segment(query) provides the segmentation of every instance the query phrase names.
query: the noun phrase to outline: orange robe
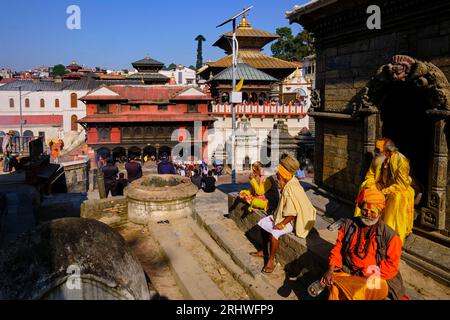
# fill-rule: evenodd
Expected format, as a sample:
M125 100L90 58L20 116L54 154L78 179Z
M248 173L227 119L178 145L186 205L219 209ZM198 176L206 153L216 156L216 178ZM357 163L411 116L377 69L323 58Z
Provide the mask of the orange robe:
M376 257L377 247L377 243L374 234L366 241L370 241L368 248L367 255L362 259L355 253L355 249L359 233L363 229L359 229L354 235L349 247L349 256L354 268L361 269L363 276L352 275L342 272L335 272L333 284L330 289L329 300L382 300L386 298L388 294L388 285L386 281L397 275L401 256L402 244L400 237L398 235L394 236L387 247L386 258L377 265ZM339 231L335 246L331 251L329 261L329 266L335 266L337 270L343 267L343 260L342 251L345 225ZM373 266L378 266L380 274L379 280L374 280L373 273ZM365 237L361 238L360 248L364 248L366 244ZM378 281L378 285L376 289L371 288L370 284L375 285L374 281Z

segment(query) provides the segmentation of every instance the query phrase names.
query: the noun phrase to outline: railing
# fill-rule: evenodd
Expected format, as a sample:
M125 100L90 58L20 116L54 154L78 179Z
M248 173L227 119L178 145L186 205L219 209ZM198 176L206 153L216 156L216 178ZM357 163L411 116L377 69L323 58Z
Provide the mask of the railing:
M24 154L28 155L30 151L29 146L29 142L33 140L40 138L36 136L21 136L23 137L18 136L14 136L12 139L12 145L13 143L12 149L12 153L19 154ZM0 138L0 153L4 152L3 151L2 147L4 136L3 136L1 137Z
M289 105L267 104L262 105L256 104L237 104L236 107L236 114L257 115L299 115L304 116L306 113L304 105ZM232 113L232 104L220 104L212 106L210 114L222 114L227 115Z

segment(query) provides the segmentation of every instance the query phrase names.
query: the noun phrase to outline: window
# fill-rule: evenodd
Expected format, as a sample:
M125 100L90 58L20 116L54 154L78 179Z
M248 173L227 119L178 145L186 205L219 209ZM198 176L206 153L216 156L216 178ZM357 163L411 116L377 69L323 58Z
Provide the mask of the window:
M109 106L110 105L106 104L101 103L103 104L98 104L98 113L109 113Z
M77 95L76 93L72 93L71 96L71 108L77 108Z
M188 85L192 85L194 83L194 79L186 79L186 84Z
M130 107L130 111L139 111L140 109L140 105L131 105Z
M40 99L40 106L41 108L45 108L45 101L42 97L42 99Z
M26 98L25 101L25 106L26 108L30 108L30 102L28 98Z
M108 127L104 127L100 126L97 128L98 134L98 141L110 141L110 135L111 129Z
M188 111L186 112L191 113L197 113L198 111L198 105L196 104L189 104L188 107Z
M71 130L74 131L78 131L78 125L77 120L78 122L77 115L72 115L71 118Z
M10 98L9 101L10 108L14 108L14 99Z
M167 111L168 109L168 105L158 105L158 111Z
M55 99L55 108L59 108L60 107L60 103L59 99Z

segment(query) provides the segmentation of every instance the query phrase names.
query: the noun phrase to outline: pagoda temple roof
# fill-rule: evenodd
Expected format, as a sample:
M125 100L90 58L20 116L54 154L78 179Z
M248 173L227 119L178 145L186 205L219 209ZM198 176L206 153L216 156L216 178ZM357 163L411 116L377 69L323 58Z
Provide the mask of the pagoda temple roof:
M251 48L255 50L261 51L264 46L270 42L280 37L279 35L275 34L265 31L257 29L252 28L251 24L247 20L245 14L236 30L236 36L239 42L239 46L242 48ZM232 36L234 32L230 31L221 36L213 45L222 48L227 53L231 53L231 48L229 40Z
M238 54L238 58L243 62L255 68L260 69L293 69L295 70L298 66L294 63L269 56L259 52L251 51L240 51ZM209 64L210 67L225 68L229 67L232 63L232 54L225 57L214 62Z
M243 63L238 63L236 67L236 80L244 79L246 81L260 81L277 82L278 80L270 75L247 64ZM222 71L215 76L210 81L221 81L219 80L232 81L232 65L226 69Z
M170 78L162 74L158 73L154 72L156 73L147 72L149 73L136 73L131 75L127 77L127 79L134 80L149 80L156 81L167 82L171 79Z
M147 56L143 59L133 62L132 65L133 67L140 66L159 66L164 67L164 64Z

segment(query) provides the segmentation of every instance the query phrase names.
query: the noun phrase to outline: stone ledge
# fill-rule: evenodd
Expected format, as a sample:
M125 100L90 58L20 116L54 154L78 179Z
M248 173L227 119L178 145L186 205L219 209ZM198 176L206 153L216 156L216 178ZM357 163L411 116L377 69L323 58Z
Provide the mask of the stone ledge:
M276 258L281 264L285 266L287 272L294 275L302 273L303 274L309 273L316 277L322 275L326 270L328 266L328 258L329 252L333 246L329 241L323 239L317 229L314 227L306 239L302 239L292 234L289 234L280 238L280 246ZM244 232L251 242L261 247L260 229L257 225L258 221L265 217L264 211L256 210L251 214L246 213L246 206L243 202L239 201L237 193L229 193L229 216L236 224ZM322 220L319 215L318 219ZM324 223L319 224L324 225Z

